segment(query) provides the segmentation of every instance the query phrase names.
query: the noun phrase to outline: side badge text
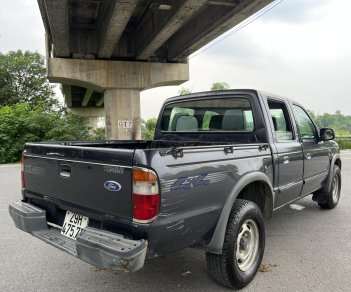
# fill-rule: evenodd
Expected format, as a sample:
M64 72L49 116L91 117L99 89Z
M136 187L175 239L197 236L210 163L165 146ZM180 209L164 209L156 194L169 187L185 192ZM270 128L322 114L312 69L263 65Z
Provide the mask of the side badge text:
M201 174L197 176L191 177L180 177L170 188L171 191L184 190L189 189L195 187L201 186L205 186L209 184L210 182L207 178L208 175L205 173L206 174Z

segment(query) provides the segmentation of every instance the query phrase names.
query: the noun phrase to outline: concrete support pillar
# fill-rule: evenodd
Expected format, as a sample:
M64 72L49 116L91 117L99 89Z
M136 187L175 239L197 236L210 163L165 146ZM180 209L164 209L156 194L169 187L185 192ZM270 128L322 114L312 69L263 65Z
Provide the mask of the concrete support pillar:
M109 140L136 140L141 139L141 128L140 105L140 90L130 89L105 89L104 99L106 120L106 138Z
M158 86L177 85L181 84L189 79L189 64L136 62L91 60L50 58L48 61L48 77L51 82L80 86L89 89L90 97L92 91L104 92L104 99L97 100L94 106L99 107L104 103L106 122L106 139L123 140L141 139L140 91ZM86 105L89 100L87 93L81 104ZM83 107L83 111L88 109Z

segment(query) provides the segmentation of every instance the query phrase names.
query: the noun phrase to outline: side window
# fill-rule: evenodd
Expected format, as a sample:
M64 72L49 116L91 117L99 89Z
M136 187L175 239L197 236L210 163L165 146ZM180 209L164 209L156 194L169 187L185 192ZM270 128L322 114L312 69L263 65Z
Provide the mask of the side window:
M191 100L181 100L177 102L173 102L169 104L164 108L161 120L161 130L169 132L187 132L191 131L200 132L204 131L205 132L211 131L220 132L253 132L255 128L255 121L252 107L250 101L245 97L236 96L228 98L226 97L216 98L199 98Z
M274 127L276 137L278 141L289 141L294 140L294 137L290 120L288 112L285 103L269 100L268 103L270 112Z
M305 111L305 110L298 106L294 105L293 104L293 109L297 124L299 129L300 135L302 139L315 139L316 137L316 130L314 125L311 119Z

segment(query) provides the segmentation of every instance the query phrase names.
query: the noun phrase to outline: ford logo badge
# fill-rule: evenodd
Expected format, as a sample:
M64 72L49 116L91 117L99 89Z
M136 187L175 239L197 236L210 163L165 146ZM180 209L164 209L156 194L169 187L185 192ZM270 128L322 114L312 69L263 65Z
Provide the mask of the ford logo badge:
M121 186L118 182L112 181L107 181L104 183L104 187L109 191L113 191L116 192L120 191L122 187Z

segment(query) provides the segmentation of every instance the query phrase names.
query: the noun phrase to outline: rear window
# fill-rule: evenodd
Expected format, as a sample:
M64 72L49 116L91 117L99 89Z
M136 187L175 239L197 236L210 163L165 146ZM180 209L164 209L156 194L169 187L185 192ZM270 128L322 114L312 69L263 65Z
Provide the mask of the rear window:
M161 127L162 131L173 132L188 132L211 131L225 131L252 132L254 129L254 119L251 104L247 98L216 98L214 99L202 99L178 102L167 105L164 110L161 122Z

